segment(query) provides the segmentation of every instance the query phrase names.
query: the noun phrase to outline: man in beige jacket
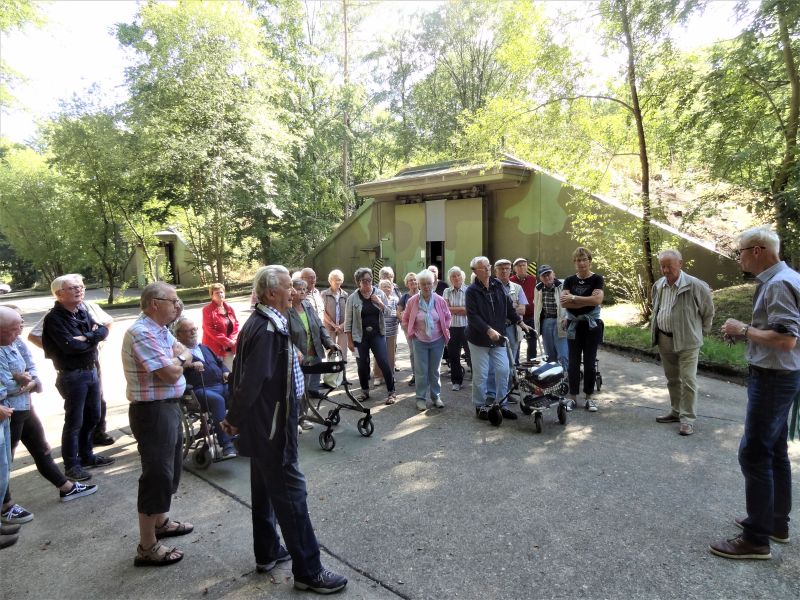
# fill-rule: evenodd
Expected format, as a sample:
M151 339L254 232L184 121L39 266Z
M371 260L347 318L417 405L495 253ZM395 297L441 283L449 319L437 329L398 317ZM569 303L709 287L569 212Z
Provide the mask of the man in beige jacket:
M658 256L662 277L654 284L652 292L653 304L653 314L651 324L651 338L653 345L657 345L667 381L671 404L671 413L656 417L658 423L680 423L679 434L684 436L693 435L696 415L697 381L696 374L700 348L703 343L703 335L710 332L714 311L713 299L709 286L704 282L682 271L682 256L677 250L669 249L661 252Z

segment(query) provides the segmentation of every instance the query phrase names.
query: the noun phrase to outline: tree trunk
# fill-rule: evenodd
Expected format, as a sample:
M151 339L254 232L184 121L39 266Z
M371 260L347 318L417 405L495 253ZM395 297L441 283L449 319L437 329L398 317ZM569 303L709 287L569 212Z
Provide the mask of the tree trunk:
M798 118L800 114L800 77L792 48L790 35L786 17L787 8L785 2L778 2L775 6L779 35L787 76L790 86L789 112L784 129L785 148L782 161L771 184L771 193L774 201L777 229L782 242L781 246L785 256L796 269L799 265L798 253L791 229L787 225L797 222L796 198L787 197L786 189L796 168L797 154Z
M621 0L618 4L619 15L624 35L628 61L627 76L631 94L631 101L637 132L641 170L641 189L642 211L641 227L642 261L646 279L642 292L644 301L645 312L644 317L649 319L652 308L651 290L655 282L651 238L651 208L649 178L649 161L642 113L639 101L636 79L636 67L634 59L634 51L627 2Z

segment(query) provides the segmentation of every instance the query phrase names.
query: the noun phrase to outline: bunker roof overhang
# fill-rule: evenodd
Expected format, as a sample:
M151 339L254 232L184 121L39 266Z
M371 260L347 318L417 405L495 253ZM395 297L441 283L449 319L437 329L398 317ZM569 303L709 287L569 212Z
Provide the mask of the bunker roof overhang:
M486 189L499 189L515 187L526 181L534 170L533 166L509 155L505 155L495 164L468 164L461 161L452 161L408 168L401 171L389 179L370 182L355 186L356 193L362 197L370 197L378 201L393 201L399 196L418 194L428 194L445 193L457 188L461 189L480 186Z

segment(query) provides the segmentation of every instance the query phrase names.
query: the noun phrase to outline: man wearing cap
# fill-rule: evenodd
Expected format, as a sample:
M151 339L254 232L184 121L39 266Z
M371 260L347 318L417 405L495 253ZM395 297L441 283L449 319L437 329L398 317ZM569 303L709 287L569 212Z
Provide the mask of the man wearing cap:
M533 325L542 336L545 353L549 362L558 361L566 371L568 367L568 353L567 332L563 325L567 320L566 309L559 303L559 298L563 289L563 281L557 279L552 267L546 264L540 266L538 270L540 282L535 287L536 293L534 301L533 320Z
M682 271L682 256L677 250L670 249L659 252L658 259L663 277L654 284L652 292L653 308L651 327L651 343L657 346L666 377L672 410L667 414L655 418L658 423L680 423L679 434L683 436L693 435L696 415L697 381L696 375L700 349L703 343L703 335L710 332L714 311L713 299L709 286L704 282Z
M528 302L525 306L525 311L523 315L523 322L532 329L541 332L535 322L535 289L537 284L536 278L528 273L528 262L525 258L519 257L513 263L514 274L510 278L511 281L521 286ZM527 360L530 361L537 356L536 340L530 340L527 345Z

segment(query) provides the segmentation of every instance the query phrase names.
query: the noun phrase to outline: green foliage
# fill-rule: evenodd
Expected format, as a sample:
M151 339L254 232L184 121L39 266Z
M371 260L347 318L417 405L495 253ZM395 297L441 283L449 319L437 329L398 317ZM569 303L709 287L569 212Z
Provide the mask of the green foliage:
M40 26L44 21L39 5L31 0L3 0L0 4L0 37L13 31L24 28L28 24ZM10 88L14 82L21 79L21 75L9 67L3 59L0 52L0 109L5 110L17 103Z
M29 261L40 270L48 281L66 272L67 268L79 263L81 253L69 222L70 208L77 208L77 200L60 175L49 169L44 157L30 148L10 146L6 144L2 148L2 159L0 163L0 231L12 246L17 256Z

